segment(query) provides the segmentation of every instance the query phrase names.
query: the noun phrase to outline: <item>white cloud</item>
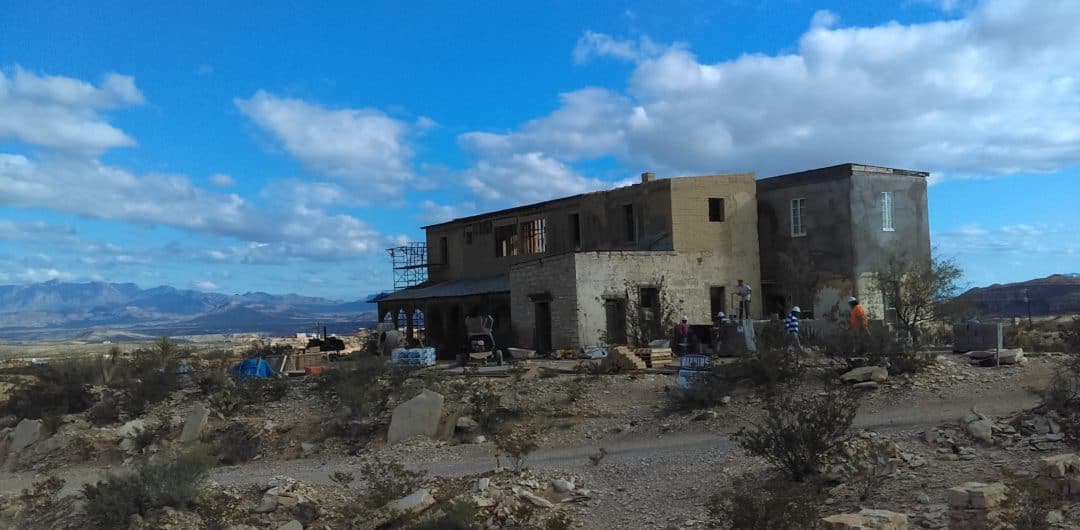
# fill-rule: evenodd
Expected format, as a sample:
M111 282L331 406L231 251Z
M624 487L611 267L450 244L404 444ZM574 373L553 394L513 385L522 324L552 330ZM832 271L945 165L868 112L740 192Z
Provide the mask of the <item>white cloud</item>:
M566 94L557 110L509 132L470 132L461 136L461 144L477 157L469 175L484 175L532 155L567 174L579 163L610 155L631 172L650 170L663 174L687 174L750 170L764 176L845 162L858 162L932 171L935 182L952 179L1054 171L1080 162L1080 33L1071 27L1080 17L1080 3L1059 0L1042 2L989 1L964 12L960 19L905 25L893 22L876 26L834 28L835 16L818 13L793 54L748 54L728 61L704 61L684 46L650 46L586 31L574 51L575 61L606 55L635 62L625 91L588 88ZM543 188L543 181L522 181L547 178L548 172L534 171L519 175L516 186ZM509 185L492 192L478 190L488 195L508 193Z
M208 280L198 280L191 283L194 287L200 290L207 291L211 291L219 289L219 286L213 282Z
M229 187L235 185L235 180L229 175L221 173L211 175L210 180L213 185L220 187Z
M663 49L647 37L641 37L638 41L617 39L607 34L587 30L579 39L572 53L572 57L577 64L584 64L594 58L603 57L610 57L627 61L639 61L659 54Z
M472 168L465 172L465 183L478 198L491 202L518 204L534 202L606 188L607 184L599 180L583 177L566 165L539 152L532 152L511 155L493 160L481 160Z
M384 196L400 196L413 178L412 161L413 151L406 142L410 129L408 124L392 118L377 109L329 109L300 100L281 98L261 90L249 99L235 99L236 106L259 126L271 134L289 154L296 158L312 171L340 179L353 189ZM423 128L432 126L434 122L421 120L419 126Z
M438 204L431 200L425 200L419 205L423 213L418 217L424 222L430 224L435 224L470 215L476 213L477 205L471 202L465 202L454 205L448 205Z
M813 29L827 29L832 27L839 21L839 17L834 13L828 10L823 9L815 12L812 17L810 27Z
M41 76L16 67L9 73L0 70L0 141L11 140L48 148L67 151L99 152L111 148L135 145L135 141L122 131L110 125L100 115L98 111L145 103L145 99L136 86L133 77L109 73L99 86L68 77L56 76Z
M52 280L65 280L71 278L70 273L62 272L54 268L28 268L14 275L17 279L23 282L30 283L42 282Z

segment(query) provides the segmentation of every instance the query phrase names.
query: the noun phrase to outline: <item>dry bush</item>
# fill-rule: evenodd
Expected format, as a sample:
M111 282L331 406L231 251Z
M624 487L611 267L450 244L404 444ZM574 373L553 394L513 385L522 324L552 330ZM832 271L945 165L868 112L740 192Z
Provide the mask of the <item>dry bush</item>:
M1061 328L1062 338L1066 351L1070 353L1080 354L1080 316L1074 316L1070 325L1062 325Z
M195 498L208 472L214 463L214 458L204 451L194 450L171 457L161 456L139 463L133 471L121 474L108 473L105 480L83 486L83 494L87 500L85 510L90 522L100 528L127 527L131 515L137 514L145 518L153 515L160 509L167 506L180 509L187 508Z
M789 392L775 394L767 397L765 403L765 422L752 428L741 428L735 436L741 446L750 454L763 457L787 474L792 479L798 481L819 472L826 456L833 446L843 438L855 417L858 405L853 393L849 388L829 385L822 394L807 397L797 396Z
M1049 530L1054 527L1047 521L1047 515L1061 504L1061 498L1030 478L1015 478L1008 483L1009 489L1008 495L1000 510L1003 515L1002 522L1005 528L1016 530Z
M31 372L37 379L19 384L4 407L6 413L11 414L19 418L39 419L49 416L56 416L86 411L94 404L94 398L89 388L100 379L100 370L93 361L63 361L36 368Z
M361 465L361 477L367 486L361 501L363 505L370 509L378 509L395 500L411 494L421 487L425 475L425 471L410 471L396 461L385 461L378 458L373 458Z
M234 422L220 429L214 433L216 451L220 462L226 465L234 465L243 463L251 460L259 454L262 439L259 431L242 423Z
M501 405L501 395L489 384L484 383L474 387L469 397L469 408L471 417L476 420L484 431L490 432L494 429L498 422L499 416L499 409Z
M495 436L495 443L500 452L508 456L514 471L519 472L524 469L528 456L538 448L535 433L519 428L511 428L503 431Z
M855 454L848 455L848 461L846 465L847 483L858 493L860 501L865 501L880 490L885 483L896 471L898 467L898 457L896 453L895 445L884 439L879 439L860 440L859 451Z
M725 490L709 498L707 506L712 524L720 528L731 530L786 530L815 528L821 515L821 508L825 495L813 486L789 483L777 480L766 483L761 488L737 487Z

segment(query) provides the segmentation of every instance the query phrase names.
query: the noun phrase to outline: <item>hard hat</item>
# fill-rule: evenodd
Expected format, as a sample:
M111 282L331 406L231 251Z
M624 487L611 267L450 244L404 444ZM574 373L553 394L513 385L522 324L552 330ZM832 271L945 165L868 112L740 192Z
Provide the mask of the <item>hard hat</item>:
M849 303L856 302L857 302L857 298L854 296L849 296L848 301Z
M801 310L799 306L794 306L791 310L792 312L797 313L801 313Z
M685 316L682 316L681 320L685 322L688 321L688 317L684 315Z
M717 313L716 317L721 319L726 317L725 313L721 311Z

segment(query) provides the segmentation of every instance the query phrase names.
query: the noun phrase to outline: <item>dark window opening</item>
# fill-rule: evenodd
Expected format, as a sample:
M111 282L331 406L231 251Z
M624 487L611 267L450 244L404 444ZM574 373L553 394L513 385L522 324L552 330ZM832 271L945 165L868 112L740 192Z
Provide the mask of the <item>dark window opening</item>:
M471 245L473 240L473 234L471 230L469 230L464 233L465 244L466 243L467 245Z
M494 228L495 246L495 253L496 257L514 256L518 254L516 245L517 235L516 225L506 225Z
M605 303L606 333L606 342L609 344L627 344L626 319L626 307L625 300L617 299L607 299Z
M449 259L448 238L444 236L440 238L440 255L442 265L448 265Z
M580 214L571 214L570 219L572 234L573 248L576 250L580 250L582 244L581 237Z
M623 206L625 222L625 240L631 242L636 241L636 225L634 212L634 208L632 204L628 204Z
M726 302L725 287L717 287L710 287L710 306L711 316L714 320L718 313L722 312L726 313Z
M657 287L641 287L639 290L639 300L641 329L648 339L660 336L661 328L660 330L661 323L659 319L660 306L659 291Z
M537 254L546 252L546 219L540 218L521 223L522 254Z
M723 222L725 218L724 198L708 198L709 214L709 222Z

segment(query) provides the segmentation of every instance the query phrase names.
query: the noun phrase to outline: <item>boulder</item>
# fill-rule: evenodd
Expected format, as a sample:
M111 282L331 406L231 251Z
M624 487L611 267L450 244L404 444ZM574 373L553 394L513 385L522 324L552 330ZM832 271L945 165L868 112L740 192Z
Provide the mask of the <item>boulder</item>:
M485 477L486 478L480 478L477 483L477 490L480 492L484 492L489 487L490 483L490 479Z
M973 411L963 418L963 422L968 433L976 440L985 444L991 444L992 440L993 420Z
M546 508L553 508L554 504L546 499L538 496L527 490L520 490L519 497L529 502L537 507Z
M10 453L15 454L45 438L41 420L22 419L17 425L12 435L12 442L10 448Z
M394 513L409 514L420 513L435 503L435 500L427 489L421 489L405 497L390 502L384 507Z
M207 424L209 416L209 409L201 403L197 403L185 419L183 429L179 439L180 443L189 443L193 442L199 438Z
M261 499L260 504L254 508L253 512L264 514L273 512L277 509L279 502L278 496L271 494L264 494Z
M559 479L551 481L551 484L554 490L561 493L567 493L573 491L575 488L575 484L570 481Z
M969 482L947 490L947 498L951 509L956 510L974 509L985 510L994 509L1000 506L1007 496L1007 486L1000 482L990 484L973 482Z
M827 530L908 530L908 515L884 510L863 509L859 512L850 514L839 514L826 517L822 519L823 527Z
M874 381L865 381L863 382L857 383L853 385L853 388L861 390L877 390L880 386L880 384Z
M1022 349L1012 349L1010 350L1001 350L998 360L999 364L1017 364L1023 362L1025 359L1024 354Z
M295 519L294 519L283 525L279 527L278 526L278 530L305 530L301 522Z
M140 418L132 420L117 428L116 435L122 438L128 438L132 437L140 431L144 430L146 427L146 421Z
M443 413L444 397L440 394L425 389L421 394L399 405L394 409L388 433L388 443L393 444L420 435L431 437L437 436Z
M461 431L468 432L476 431L479 427L479 423L470 417L468 416L462 416L457 419L456 425L456 429Z
M880 383L888 380L888 372L884 367L874 366L865 366L853 369L841 375L841 380L847 383L857 383L871 381Z

